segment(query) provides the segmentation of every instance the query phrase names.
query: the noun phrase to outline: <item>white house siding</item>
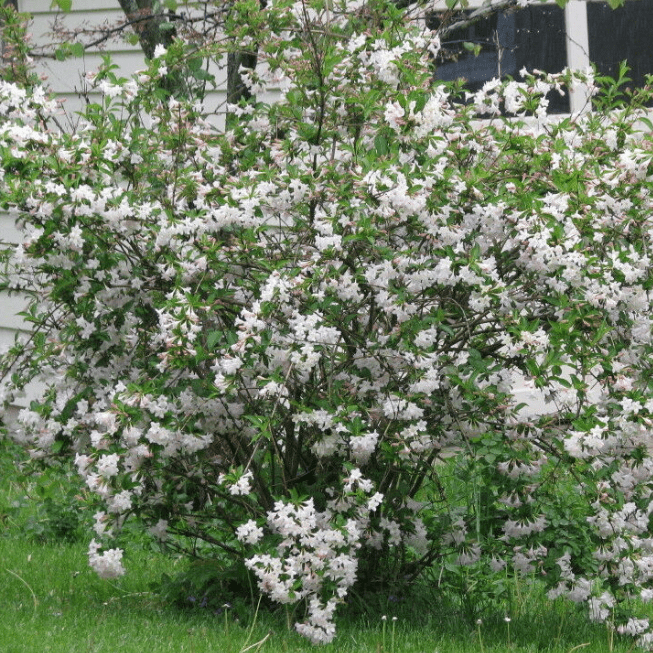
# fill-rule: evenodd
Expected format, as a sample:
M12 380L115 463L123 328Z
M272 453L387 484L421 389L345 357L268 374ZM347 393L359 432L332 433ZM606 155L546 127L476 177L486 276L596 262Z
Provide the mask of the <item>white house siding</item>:
M85 73L97 70L103 61L103 55L110 54L113 62L118 66L116 73L127 78L145 66L144 56L139 46L131 44L121 39L113 39L100 46L89 49L82 58L70 58L60 62L51 56L35 59L36 70L47 78L46 83L62 102L65 113L61 122L63 126L75 125L76 114L84 104L82 94L88 91L85 81ZM115 26L125 18L117 0L72 0L72 10L67 14L52 6L51 0L18 0L18 10L31 16L29 31L35 46L53 51L48 45L54 43L53 26L57 22L72 30L78 27ZM18 296L9 296L0 292L0 349L13 343L16 334L26 327L19 313L25 308L25 300ZM225 71L217 67L211 71L215 76L219 86L207 96L207 105L213 110L223 107L226 99ZM18 243L20 238L12 216L0 210L0 243ZM192 12L192 2L184 4L183 11ZM17 407L25 405L29 397L17 400ZM87 94L92 100L95 95L92 91Z
M126 78L144 67L144 56L138 44L134 45L119 37L107 41L99 46L88 49L83 58L70 58L62 62L52 58L42 58L37 63L38 70L47 76L49 85L59 98L65 100L66 112L72 116L83 106L80 94L88 90L84 77L87 72L97 70L103 62L103 56L110 54L113 62L118 66L117 73ZM33 18L31 30L35 44L44 45L53 42L52 27L56 20L70 30L81 27L116 26L126 19L117 0L72 0L72 10L68 14L50 8L50 0L19 0L19 9L30 14ZM215 66L211 71L217 79L217 89L209 93L207 103L212 107L223 106L226 96L226 72ZM180 3L179 11L191 16L195 8L193 2Z
M47 83L60 99L64 101L65 110L71 117L82 107L80 94L88 89L84 79L85 73L96 70L102 63L102 56L108 53L119 67L119 73L125 77L144 67L143 53L137 45L132 45L123 40L109 40L104 45L90 49L82 58L71 58L61 61L51 58L42 58L36 61L38 71L47 77ZM52 9L50 0L19 0L19 10L32 16L30 31L35 45L44 47L54 42L55 38L51 32L56 21L71 31L80 27L103 26L114 26L125 18L117 0L73 0L71 12L65 14L58 10Z
M37 71L47 77L47 84L62 101L68 118L61 122L65 125L74 124L75 114L82 106L81 92L85 90L84 74L100 67L103 53L110 53L122 76L127 76L144 66L143 54L139 47L118 41L109 41L104 49L93 48L82 58L73 58L60 62L52 58L40 58L35 61ZM18 11L32 15L30 30L33 43L38 46L46 46L53 42L52 26L58 17L69 29L84 25L116 24L124 16L116 0L73 0L73 9L67 15L51 7L51 0L18 0ZM26 327L19 313L25 308L25 300L19 296L10 296L0 293L0 347L11 345L17 333ZM4 243L17 243L20 237L12 216L0 211L0 241ZM29 398L25 397L16 401L17 407L25 404ZM11 412L5 417L11 420Z

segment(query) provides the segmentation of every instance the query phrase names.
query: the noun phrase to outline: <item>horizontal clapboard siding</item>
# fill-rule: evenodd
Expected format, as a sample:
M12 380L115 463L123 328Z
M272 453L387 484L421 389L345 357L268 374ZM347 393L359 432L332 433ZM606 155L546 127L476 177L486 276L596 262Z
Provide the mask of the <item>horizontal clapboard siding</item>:
M128 77L145 67L144 55L138 44L133 44L122 38L112 38L98 47L89 48L83 57L58 61L51 56L37 59L37 70L47 78L47 82L53 92L65 100L66 112L73 114L83 107L82 94L88 90L85 78L86 73L95 71L103 64L103 55L109 55L118 68L116 72L123 77ZM30 28L34 44L53 52L56 39L53 30L55 25L60 25L71 31L80 28L117 27L125 18L117 0L72 0L72 9L68 14L52 8L50 0L19 0L19 9L32 17ZM226 96L224 87L226 72L217 68L211 71L216 77L217 89L211 91L208 100L209 107L221 106ZM190 15L199 10L190 2L180 2L178 11ZM90 41L92 37L82 37L81 41Z
M51 8L51 0L18 0L18 10L32 17L29 30L35 46L45 46L53 42L52 27L56 20L70 29L86 24L91 25L114 24L123 16L117 0L73 0L73 9L68 15ZM70 117L61 124L75 124L75 114L82 106L81 93L86 90L83 74L97 69L102 62L102 54L96 49L82 58L60 61L50 58L40 58L35 61L37 71L47 77L46 83L63 102L63 107ZM13 341L14 333L24 327L22 320L17 314L23 309L25 302L18 297L0 296L0 347ZM124 42L109 42L106 49L119 66L121 74L127 76L144 67L143 54L139 48ZM16 243L20 241L20 234L15 225L13 217L3 211L0 215L0 243Z
M15 224L14 216L4 211L0 211L0 244L8 243L15 244L21 241L21 235ZM2 310L0 305L0 320L2 317Z
M128 77L145 67L145 59L140 47L121 39L112 39L98 47L90 48L83 57L58 61L52 55L57 38L54 33L56 24L62 26L67 30L118 25L125 18L117 0L73 0L70 13L64 13L51 6L51 0L18 0L18 10L31 16L29 31L34 45L50 55L35 59L36 71L46 78L46 84L62 103L62 109L65 113L60 122L65 126L74 126L77 121L76 115L84 105L84 94L88 93L91 102L99 97L98 93L89 90L85 75L98 69L103 62L103 55L109 54L118 68L116 72L119 76ZM25 330L26 326L19 314L25 308L26 300L20 296L0 294L0 349L4 349L13 343L16 335ZM216 65L211 71L215 75L218 87L207 96L207 106L214 112L224 105L226 94L225 85L226 71ZM21 238L13 217L5 212L0 212L0 243L19 243ZM179 3L179 10L191 14L193 10L193 3ZM29 404L30 392L16 401L16 408ZM14 410L5 415L5 420L10 420Z

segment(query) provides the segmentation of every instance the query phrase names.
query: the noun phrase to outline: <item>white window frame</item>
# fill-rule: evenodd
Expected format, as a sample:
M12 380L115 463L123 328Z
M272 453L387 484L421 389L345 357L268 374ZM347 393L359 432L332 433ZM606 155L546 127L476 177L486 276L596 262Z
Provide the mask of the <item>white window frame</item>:
M585 0L569 0L565 7L565 23L567 58L567 64L570 69L577 70L585 70L590 66L589 49L589 35L587 15L587 4ZM588 97L587 90L583 85L577 84L570 89L570 113L577 113L583 111L588 105Z

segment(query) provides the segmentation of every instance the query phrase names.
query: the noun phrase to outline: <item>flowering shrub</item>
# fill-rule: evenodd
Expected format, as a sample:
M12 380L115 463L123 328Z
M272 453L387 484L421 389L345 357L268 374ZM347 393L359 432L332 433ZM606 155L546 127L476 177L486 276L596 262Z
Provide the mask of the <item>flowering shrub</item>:
M388 3L269 2L265 9L252 2L238 3L227 27L233 48L258 48L260 66L245 76L254 93L280 88L280 101L229 107L240 118L225 131L215 126L215 111L191 91L173 97L166 77L199 56L182 42L158 50L148 69L131 79L118 78L109 65L91 79L103 99L89 104L72 134L55 128L59 106L40 89L0 82L0 197L22 230L23 242L5 249L4 287L30 296L24 316L30 328L4 357L6 401L36 378L45 384L37 400L20 415L20 434L37 458L72 457L97 506L90 564L105 578L124 574L120 528L133 517L158 538L202 557L219 551L250 568L262 592L280 603L304 603L307 612L296 628L315 643L334 637L334 612L353 585L413 579L436 561L539 574L552 595L587 602L591 619L615 619L644 646L653 642L650 624L625 608L631 598L652 599L653 543L649 531L653 464L648 448L653 414L651 351L652 142L638 96L623 105L590 74L523 75L521 81L491 82L470 98L455 86L433 83L431 62L439 40L420 20ZM547 98L579 80L595 94L595 111L568 118L547 116ZM452 489L442 483L438 461L444 453L457 457L470 485ZM544 407L519 404L523 385L539 391ZM219 58L227 45L207 45L200 55Z

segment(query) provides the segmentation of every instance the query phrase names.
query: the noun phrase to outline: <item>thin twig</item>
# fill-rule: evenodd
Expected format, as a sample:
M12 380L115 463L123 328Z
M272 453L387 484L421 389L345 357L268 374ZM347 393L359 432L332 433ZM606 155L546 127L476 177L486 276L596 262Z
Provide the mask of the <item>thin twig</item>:
M241 649L240 653L244 653L254 648L258 649L270 638L271 634L272 633L268 633L266 636L257 642L248 646L245 648Z
M473 11L465 18L446 26L443 26L437 30L440 37L444 37L456 30L464 28L485 17L485 16L517 6L517 0L501 0L479 8Z
M5 571L12 575L22 582L29 590L32 595L33 600L34 604L34 611L36 612L37 607L39 602L32 588L19 574L15 572L5 568Z

